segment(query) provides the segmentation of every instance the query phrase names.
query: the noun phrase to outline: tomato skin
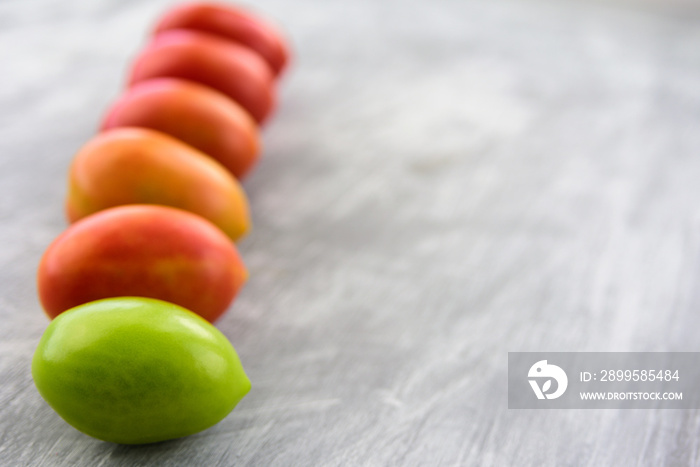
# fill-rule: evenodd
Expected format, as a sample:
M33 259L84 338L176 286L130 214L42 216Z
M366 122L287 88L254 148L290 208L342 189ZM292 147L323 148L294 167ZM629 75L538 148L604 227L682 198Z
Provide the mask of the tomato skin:
M185 307L211 322L216 321L228 308L247 278L247 271L235 246L221 230L201 217L179 209L155 205L129 205L102 210L70 226L49 245L40 262L37 274L38 295L49 318L54 318L66 310L97 299L122 296L138 296L160 299Z
M155 27L155 34L174 29L189 29L214 34L249 47L264 58L275 76L279 76L286 67L290 59L290 52L284 37L276 27L257 16L243 9L230 5L208 2L197 2L179 5L165 12Z
M255 122L245 110L224 95L210 88L190 81L168 78L162 78L144 81L133 86L112 105L104 119L101 127L102 131L120 127L137 127L148 128L168 134L192 146L215 159L223 165L238 179L243 178L257 161L261 146L258 128Z
M32 361L32 376L39 392L49 405L66 421L80 431L101 440L124 444L145 444L183 437L206 429L222 420L250 390L250 382L233 347L223 334L205 320L188 310L160 300L130 297L122 297L96 301L68 310L50 323L39 343Z
M146 46L133 63L128 86L150 79L168 77L193 81L218 90L245 108L258 123L262 123L271 115L276 103L274 79L269 68L260 56L248 48L210 34L185 30L170 30L157 35L151 43Z

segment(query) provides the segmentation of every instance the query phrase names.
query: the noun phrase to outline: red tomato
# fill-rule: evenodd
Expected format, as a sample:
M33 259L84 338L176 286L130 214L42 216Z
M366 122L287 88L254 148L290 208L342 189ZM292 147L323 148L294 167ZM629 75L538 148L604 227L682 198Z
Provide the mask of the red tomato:
M144 204L120 206L101 211L73 224L54 240L44 254L38 268L37 279L39 298L48 316L52 319L67 309L95 300L112 297L133 296L157 298L186 307L211 322L219 318L228 308L248 277L248 273L236 247L221 230L201 216L171 207Z
M129 82L130 86L149 79L167 77L194 81L218 90L240 104L258 123L262 123L271 113L276 101L273 75L263 59L248 48L210 34L184 30L174 30L160 33L141 53L136 59L133 65Z
M240 8L229 5L204 2L197 2L177 6L166 12L157 24L155 30L156 34L173 29L185 29L201 31L221 36L244 45L254 50L264 58L272 70L274 75L278 76L288 63L290 56L289 49L283 36L277 28L258 17Z

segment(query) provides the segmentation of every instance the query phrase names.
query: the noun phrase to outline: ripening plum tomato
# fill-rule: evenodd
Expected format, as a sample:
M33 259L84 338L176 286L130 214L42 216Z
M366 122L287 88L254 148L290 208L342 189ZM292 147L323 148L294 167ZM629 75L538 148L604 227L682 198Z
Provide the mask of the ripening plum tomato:
M169 30L157 35L154 39L138 56L133 64L129 82L130 86L149 79L166 77L190 80L213 88L221 92L242 106L258 123L262 123L272 112L276 101L274 77L266 63L258 54L244 46L211 34L187 30Z
M284 37L277 28L260 17L239 7L220 3L204 2L195 2L176 6L165 13L157 24L155 30L155 34L174 29L189 29L214 34L245 45L254 50L265 59L275 76L279 76L290 60L290 52Z
M167 78L161 78L144 81L133 86L116 101L109 110L102 124L102 131L118 127L140 127L153 129L170 135L190 145L215 159L228 169L239 180L249 171L258 159L260 144L258 128L255 122L245 110L224 95L208 87L189 81Z
M158 205L126 205L103 210L73 224L54 240L45 252L38 267L37 280L39 298L48 316L52 319L69 308L98 299L122 296L138 296L160 299L185 307L211 322L217 320L228 308L247 278L247 272L235 246L223 232L204 218L182 210Z
M74 222L86 216L107 208L129 204L159 204L183 209L202 216L215 224L234 240L243 236L251 228L247 198L243 189L233 175L223 166L212 158L179 140L160 132L143 128L126 127L112 129L95 136L82 147L75 156L69 169L69 185L66 203L66 211L69 221Z
M50 323L39 343L32 360L32 375L38 391L48 404L69 424L84 433L101 440L124 444L145 444L188 436L213 426L227 416L248 392L251 386L234 348L222 333L198 315L171 303L147 298L121 297L91 302L66 311Z

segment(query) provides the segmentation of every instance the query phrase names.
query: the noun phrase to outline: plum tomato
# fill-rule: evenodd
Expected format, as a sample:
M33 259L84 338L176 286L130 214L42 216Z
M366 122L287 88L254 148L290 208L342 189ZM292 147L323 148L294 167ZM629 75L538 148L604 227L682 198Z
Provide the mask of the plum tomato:
M163 301L144 298L122 297L96 301L76 307L62 314L50 323L39 343L32 360L32 375L39 393L64 420L80 431L101 440L124 444L145 444L188 436L213 426L227 416L247 393L251 386L234 348L223 334L199 316L183 308Z
M166 12L160 19L155 28L155 34L174 29L189 29L214 34L244 45L252 49L262 56L268 64L275 76L279 76L290 60L290 52L285 39L280 30L257 15L238 7L221 3L203 2L194 2L176 6Z

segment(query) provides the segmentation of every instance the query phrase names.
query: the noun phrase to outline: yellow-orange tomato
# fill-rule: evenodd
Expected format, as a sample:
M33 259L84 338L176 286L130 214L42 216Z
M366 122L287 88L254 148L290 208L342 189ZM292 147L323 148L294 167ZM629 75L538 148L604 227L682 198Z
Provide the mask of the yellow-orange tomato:
M217 160L239 179L247 173L257 160L260 148L258 129L256 124L245 110L224 95L210 88L193 82L177 79L160 78L138 83L119 98L110 109L103 122L102 130L120 127L142 127L160 131L183 141Z
M162 77L179 78L197 82L220 91L244 107L258 123L262 123L271 113L275 105L274 76L265 62L258 54L246 47L210 34L186 30L171 30L160 34L142 51L133 64L129 84L130 86L142 81Z
M73 222L98 211L125 204L159 204L183 209L199 215L214 223L232 239L238 239L248 231L250 222L247 198L238 181L218 162L188 145L163 133L143 128L118 128L96 135L76 154L70 168L68 196L66 202L66 210L69 220Z
M247 272L235 246L223 232L204 218L179 209L155 205L127 205L104 210L83 219L72 225L53 241L44 254L38 268L37 279L40 300L48 316L52 319L67 309L99 299L124 296L149 297L167 301L184 307L213 322L225 312L246 280Z

